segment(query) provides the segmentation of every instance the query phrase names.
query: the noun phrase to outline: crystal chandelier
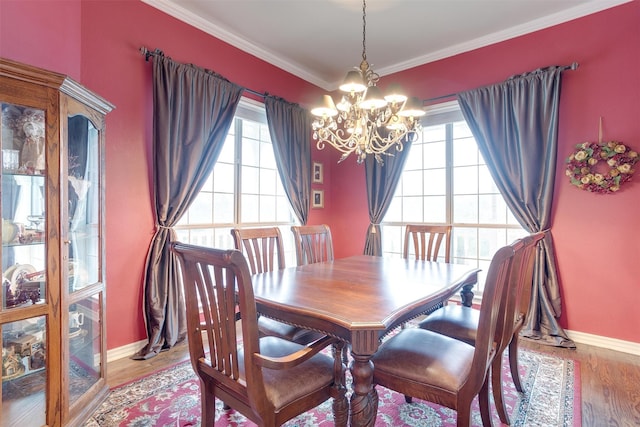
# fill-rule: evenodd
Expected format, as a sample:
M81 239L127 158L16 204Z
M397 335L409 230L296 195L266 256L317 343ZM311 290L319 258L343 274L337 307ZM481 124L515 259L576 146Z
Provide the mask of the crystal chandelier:
M396 151L402 151L404 142L415 140L420 129L419 117L426 114L418 98L410 98L399 92L397 86L393 86L384 96L376 85L381 77L371 69L366 57L366 0L363 0L363 40L362 61L356 71L349 71L343 83L339 88L343 95L337 106L330 95L324 95L320 106L313 108L311 112L316 118L312 124L313 136L319 150L324 149L326 142L342 153L339 163L343 161L353 152L357 157L357 163L362 163L367 155L373 155L379 163L383 164L382 155L394 155L388 151L394 146Z

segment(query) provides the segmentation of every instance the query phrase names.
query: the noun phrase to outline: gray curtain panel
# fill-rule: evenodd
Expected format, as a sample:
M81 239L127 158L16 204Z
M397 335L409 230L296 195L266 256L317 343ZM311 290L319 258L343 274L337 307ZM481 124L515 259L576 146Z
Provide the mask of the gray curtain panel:
M370 223L367 233L364 250L364 255L382 256L382 244L380 222L384 217L388 209L393 197L403 171L406 160L409 155L411 147L411 141L407 141L403 143L404 149L398 152L393 149L390 152L393 156L383 156L384 164L377 162L374 156L370 155L365 158L365 168L368 208Z
M177 262L170 250L170 244L177 239L172 229L189 207L210 174L222 148L236 110L243 88L227 81L218 75L193 65L177 63L164 56L154 56L153 73L154 109L153 157L153 199L155 208L156 226L147 257L144 285L144 312L149 343L135 355L133 359L147 359L183 340L186 336L186 320L183 293L178 274Z
M277 167L287 197L298 219L303 226L307 223L310 204L311 180L311 150L310 139L311 119L308 112L296 104L290 103L280 98L269 96L265 96L265 105L267 120L274 151Z
M520 224L530 233L552 229L551 217L557 149L558 111L562 71L567 68L554 66L513 77L502 83L476 89L459 94L458 99L463 114L470 127L497 187ZM549 231L541 244L542 250L537 253L531 304L527 323L523 329L523 335L556 346L574 348L575 344L569 339L557 321L562 309L552 238Z

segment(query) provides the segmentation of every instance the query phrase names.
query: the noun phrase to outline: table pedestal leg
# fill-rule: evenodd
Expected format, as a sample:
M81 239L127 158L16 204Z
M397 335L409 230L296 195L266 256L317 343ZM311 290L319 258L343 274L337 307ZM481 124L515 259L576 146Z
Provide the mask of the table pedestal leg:
M378 397L376 389L373 386L373 364L371 361L371 355L356 355L352 353L354 359L350 368L353 381L352 385L353 391L350 402L350 414L351 426L364 427L374 427L376 418L378 406Z

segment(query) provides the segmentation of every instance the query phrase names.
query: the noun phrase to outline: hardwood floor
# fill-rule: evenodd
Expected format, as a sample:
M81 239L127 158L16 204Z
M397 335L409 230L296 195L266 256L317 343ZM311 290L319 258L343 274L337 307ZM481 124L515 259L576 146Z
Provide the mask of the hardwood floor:
M549 347L522 339L520 347L556 355L562 357L578 360L580 364L582 407L582 427L621 427L640 426L640 357L628 354L582 344L575 350ZM128 358L117 360L108 364L108 383L112 387L188 359L188 346L184 343L147 361L135 361Z

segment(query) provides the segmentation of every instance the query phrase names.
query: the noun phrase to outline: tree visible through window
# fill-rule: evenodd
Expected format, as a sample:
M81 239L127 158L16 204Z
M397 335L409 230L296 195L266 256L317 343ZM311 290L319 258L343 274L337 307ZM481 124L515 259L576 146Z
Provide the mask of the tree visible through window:
M471 132L461 115L457 102L440 105L427 114L420 139L413 143L400 181L390 207L382 223L383 255L398 257L402 255L405 223L449 224L453 225L451 262L475 266L482 269L478 291L482 289L486 272L494 253L501 247L527 234L510 212L492 179Z

